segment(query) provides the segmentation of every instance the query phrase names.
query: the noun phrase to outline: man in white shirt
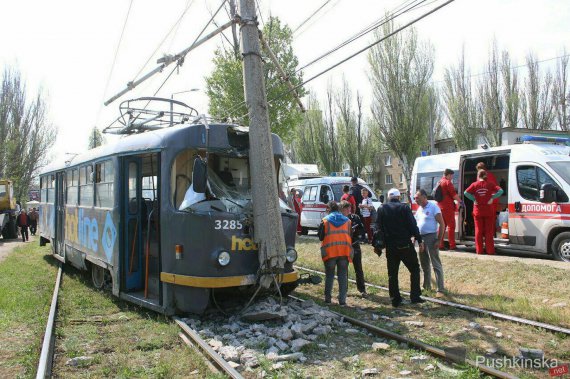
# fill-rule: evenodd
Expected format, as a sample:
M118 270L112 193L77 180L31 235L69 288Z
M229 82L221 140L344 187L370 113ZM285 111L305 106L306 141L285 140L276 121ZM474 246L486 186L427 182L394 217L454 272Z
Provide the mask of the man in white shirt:
M428 201L426 190L420 189L415 195L414 200L419 206L416 211L415 216L417 223L423 242L420 246L420 262L424 275L423 288L427 290L431 289L431 273L430 260L433 267L436 277L437 287L436 297L443 297L445 293L443 269L439 254L439 246L444 236L445 230L445 226L441 211L436 203Z

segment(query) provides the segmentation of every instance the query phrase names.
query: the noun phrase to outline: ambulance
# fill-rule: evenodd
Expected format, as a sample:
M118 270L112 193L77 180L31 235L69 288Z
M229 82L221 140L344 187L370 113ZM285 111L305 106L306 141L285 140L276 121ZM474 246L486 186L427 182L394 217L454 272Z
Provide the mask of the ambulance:
M287 193L294 188L302 192L302 207L301 220L302 234L307 235L309 230L317 230L322 220L326 215L326 207L328 202L332 200L339 202L343 194L342 190L344 185L351 186L350 177L341 176L339 177L321 177L309 179L290 180L285 183L287 187L286 192ZM364 180L358 178L358 183L368 190L374 206L377 210L381 204L375 193Z
M570 262L570 138L523 136L520 144L489 148L485 146L476 150L420 157L414 163L411 184L413 190L423 189L430 195L447 168L454 170L453 182L460 197L468 186L476 180L476 166L478 162L484 162L488 170L495 175L498 184L505 192L499 199L495 245L498 250L509 251L521 251L551 255L556 260ZM456 210L456 243L470 246L474 244L473 202L464 198L465 206ZM418 207L414 204L413 209Z

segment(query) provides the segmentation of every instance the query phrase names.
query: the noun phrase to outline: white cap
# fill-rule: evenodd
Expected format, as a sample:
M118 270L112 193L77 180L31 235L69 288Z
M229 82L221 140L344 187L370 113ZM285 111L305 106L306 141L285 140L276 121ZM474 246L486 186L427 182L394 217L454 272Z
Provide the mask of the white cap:
M388 197L389 199L394 198L402 196L401 195L400 191L396 188L393 188L388 191Z

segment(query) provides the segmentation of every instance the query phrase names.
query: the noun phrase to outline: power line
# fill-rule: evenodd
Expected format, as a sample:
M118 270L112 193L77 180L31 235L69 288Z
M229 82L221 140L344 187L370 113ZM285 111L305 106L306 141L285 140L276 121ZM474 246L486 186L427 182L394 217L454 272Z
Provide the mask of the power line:
M96 119L96 124L97 124L102 109L102 105L106 95L114 69L118 55L119 50L121 45L124 34L129 17L133 2L133 0L131 0L129 5L122 29L117 46L115 52L110 71L109 72L104 91L103 92L101 103Z
M268 104L280 98L316 79L326 73L330 71L351 59L357 56L378 44L411 26L426 17L430 15L439 10L445 6L451 3L456 0L449 0L444 3L436 7L397 29L385 36L361 49L331 66L308 79L289 90L274 98L270 100L268 100ZM240 119L243 119L246 115L241 116Z
M394 10L389 13L390 16L379 19L370 25L349 38L338 45L332 48L306 64L297 69L296 72L298 72L325 58L335 52L371 32L372 31L402 15L417 8L423 3L428 0L423 0L416 4L412 4L419 0L413 0L411 5L406 5L405 1L399 8ZM410 8L402 10L402 8L410 6L408 7Z
M554 60L562 59L563 58L570 57L570 53L565 55L559 56L546 59L535 62L533 63L539 64ZM466 79L490 74L492 73L489 71L485 71L479 73L473 74L466 77ZM527 67L527 63L516 66L512 67L511 66L510 71L512 71L517 70L524 67ZM441 80L439 80L432 83L437 84L444 83L445 79Z
M327 0L318 8L309 16L296 27L292 32L294 34L304 25L314 16L329 3L333 0Z
M168 32L163 38L152 53L151 54L143 65L135 75L133 81L139 76L150 61L155 55L160 48L164 43L169 36L174 30L181 22L187 12L193 4L195 0L192 0L187 3L187 5L185 9L181 15Z
M307 26L305 29L303 29L297 33L297 37L301 36L304 33L308 30L309 30L312 25L319 19L323 17L335 7L341 0L336 0L332 5L332 6L327 9L322 13L319 15L318 15L316 19L312 21L312 23L308 25Z

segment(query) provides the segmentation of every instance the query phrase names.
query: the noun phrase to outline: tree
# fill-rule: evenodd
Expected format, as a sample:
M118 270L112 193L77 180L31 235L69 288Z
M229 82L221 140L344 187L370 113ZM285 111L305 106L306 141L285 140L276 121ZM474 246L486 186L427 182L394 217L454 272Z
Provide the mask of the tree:
M54 141L56 136L56 128L48 121L46 99L41 90L34 97L30 99L20 73L16 69L5 68L2 79L2 85L0 89L0 177L14 180L14 196L21 201L27 199L28 190L33 178L41 167L48 161L46 152Z
M314 95L310 93L307 104L307 110L303 116L303 120L296 134L292 147L297 162L304 163L319 163L319 155L318 151L321 147L317 145L317 135L323 128L322 112L318 102Z
M361 176L364 167L370 163L372 148L369 131L364 122L362 109L363 101L362 95L357 92L356 97L356 112L352 107L352 92L347 81L344 77L342 87L336 96L337 114L338 144L342 158L349 166L353 176Z
M95 126L94 126L89 136L88 147L88 149L93 149L97 147L102 145L104 143L104 139L102 134L100 130Z
M369 52L368 59L370 66L370 76L373 92L372 114L379 139L378 144L384 145L396 155L402 163L407 187L410 181L413 162L427 144L427 138L430 119L429 82L433 72L434 58L433 47L426 43L418 43L416 31L412 28L405 32L398 33L380 44L374 46ZM379 39L383 35L391 33L394 29L394 23L385 23L382 32L375 31L375 37Z
M342 168L342 163L338 146L338 134L335 122L334 92L330 83L329 84L326 95L326 103L322 125L322 129L317 134L317 143L320 163L326 173L337 172Z
M214 70L206 79L206 89L209 99L209 113L218 119L233 119L248 125L248 113L244 98L243 76L241 59L236 58L234 51L218 48L215 53L214 62ZM286 142L290 142L294 136L295 128L301 123L303 116L297 105L294 95L289 89L286 83L282 81L275 66L264 51L263 53L265 82L269 107L269 117L272 131L277 134ZM275 17L270 17L263 29L263 35L292 84L296 86L302 83L302 72L297 72L298 60L292 49L292 33L290 28ZM297 91L300 97L305 96L305 91L301 86Z
M556 73L554 81L553 92L553 96L552 98L556 116L557 123L560 130L570 131L570 117L569 113L570 109L570 85L568 75L568 68L569 58L565 49L564 50L563 55L557 63Z
M554 120L553 104L551 100L552 84L552 76L549 70L543 78L539 70L538 60L534 54L530 53L526 57L526 62L528 73L525 83L522 106L523 120L524 127L530 129L539 129L543 130L550 129Z
M505 126L515 128L519 126L520 99L520 95L518 85L518 77L517 72L513 69L508 51L503 51L501 63L501 68L503 88L504 118Z
M445 79L444 99L446 106L446 113L451 125L451 129L452 135L459 150L467 150L475 147L480 130L478 126L479 124L478 110L474 99L472 93L470 74L469 70L465 66L465 56L463 51L457 67L452 67L445 70Z
M496 41L494 41L486 68L486 74L478 84L479 105L482 112L482 126L485 131L487 139L492 146L501 146L502 136L501 130L503 126L503 110L504 106L501 88L501 75L499 55Z

